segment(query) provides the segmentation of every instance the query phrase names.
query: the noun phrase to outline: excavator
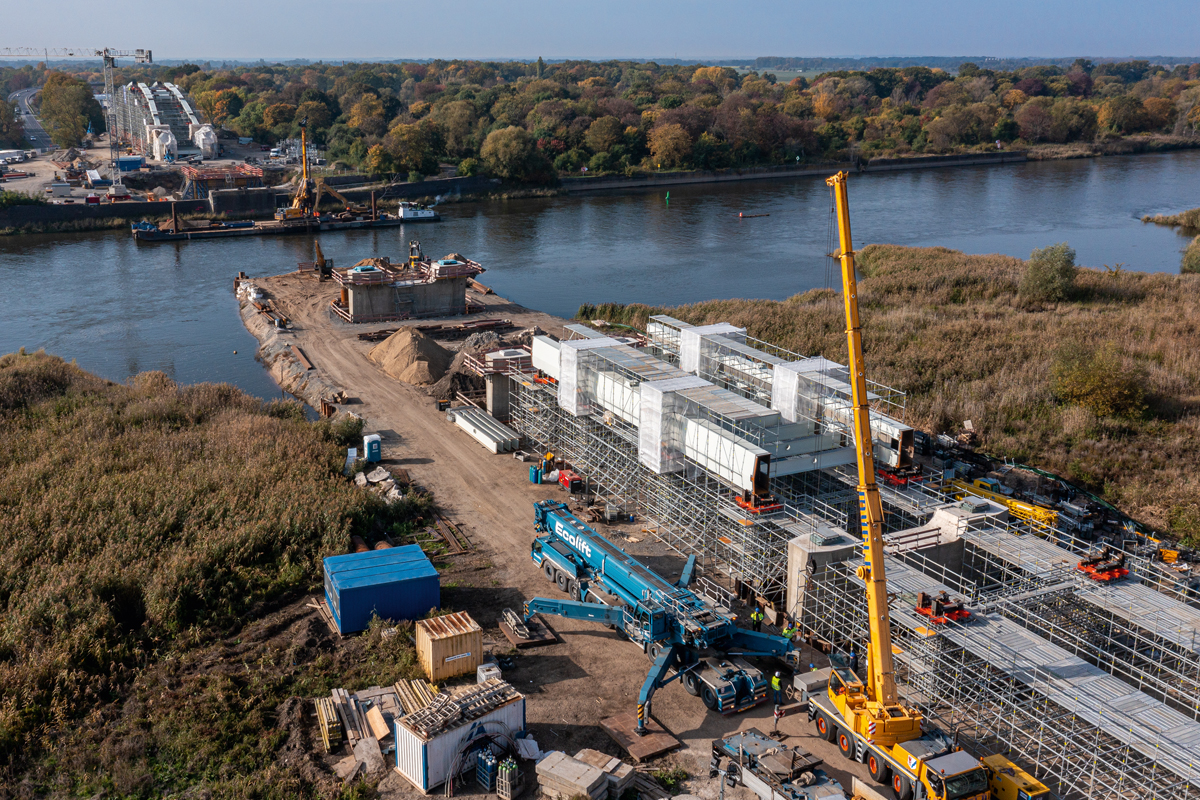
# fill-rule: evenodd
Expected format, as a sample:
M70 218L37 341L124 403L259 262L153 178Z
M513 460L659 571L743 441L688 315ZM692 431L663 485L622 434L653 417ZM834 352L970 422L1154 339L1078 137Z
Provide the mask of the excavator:
M356 205L349 200L334 188L326 183L323 178L317 177L315 181L315 192L312 204L313 210L319 213L320 202L323 194L328 194L343 204L347 214L357 216L371 213L371 207L367 205Z
M290 206L276 210L275 217L276 221L287 221L304 219L309 216L315 207L314 198L314 185L309 175L306 136L307 116L299 122L301 137L301 161L302 165L301 178Z
M820 736L837 745L845 757L865 764L875 782L890 786L895 800L912 800L915 796L932 800L991 800L993 780L1000 780L991 768L956 746L946 734L933 726L925 726L921 710L900 702L895 676L882 531L883 514L876 474L863 353L847 189L847 173L840 172L826 180L834 195L839 228L841 264L858 475L858 494L864 562L855 573L865 585L870 637L867 646L867 681L865 685L845 661L835 658L826 691L809 694L808 715ZM1042 792L1022 796L1042 798Z

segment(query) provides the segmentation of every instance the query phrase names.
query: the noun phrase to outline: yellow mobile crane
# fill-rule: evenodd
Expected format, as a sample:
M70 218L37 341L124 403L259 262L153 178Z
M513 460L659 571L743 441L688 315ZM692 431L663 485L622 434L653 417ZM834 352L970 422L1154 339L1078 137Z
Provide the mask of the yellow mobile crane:
M865 583L870 637L867 648L867 683L865 687L855 672L843 663L835 660L826 693L811 694L808 712L819 733L829 741L836 742L845 757L865 763L874 781L889 785L896 800L910 800L919 786L919 795L934 800L990 800L989 774L978 760L955 746L939 729L922 730L922 712L899 702L895 680L882 533L882 507L877 487L863 355L847 191L847 173L841 172L827 180L835 197L840 237L840 256L845 307L858 477L857 491L863 539L864 562L856 574Z
M309 176L306 134L307 118L305 117L299 124L301 135L301 158L302 166L301 179L290 206L276 210L275 219L281 221L298 220L309 216L314 207L314 186Z

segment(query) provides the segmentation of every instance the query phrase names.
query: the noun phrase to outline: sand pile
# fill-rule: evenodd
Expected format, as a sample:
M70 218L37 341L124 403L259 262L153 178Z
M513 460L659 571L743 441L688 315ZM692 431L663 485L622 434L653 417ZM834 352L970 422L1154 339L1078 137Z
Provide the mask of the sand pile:
M386 373L401 381L416 385L428 385L436 383L444 376L452 361L452 354L423 333L411 328L402 328L369 351L370 359L381 366Z
M473 352L464 348L458 352L442 377L428 389L431 396L440 400L449 400L454 398L457 393L462 392L468 394L486 389L485 379L465 370L464 361Z

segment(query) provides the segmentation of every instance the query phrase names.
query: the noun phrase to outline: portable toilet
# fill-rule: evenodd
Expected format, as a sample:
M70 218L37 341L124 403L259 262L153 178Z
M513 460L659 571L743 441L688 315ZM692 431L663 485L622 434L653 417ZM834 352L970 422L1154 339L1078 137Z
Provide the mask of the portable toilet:
M382 444L381 436L378 434L371 434L364 437L364 449L366 461L370 463L380 462L382 458L381 448Z

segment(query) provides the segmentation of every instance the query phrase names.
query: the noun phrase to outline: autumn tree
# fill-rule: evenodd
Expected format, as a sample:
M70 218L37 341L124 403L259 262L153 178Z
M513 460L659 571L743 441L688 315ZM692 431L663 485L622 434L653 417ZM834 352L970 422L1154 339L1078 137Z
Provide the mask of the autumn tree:
M442 139L436 125L426 120L410 124L399 124L393 127L384 138L383 145L391 156L393 167L392 171L403 173L419 173L423 175L435 174L438 169L438 156L442 147Z
M585 142L592 151L597 153L609 151L615 145L619 143L622 139L625 126L615 116L603 116L591 123L585 136Z
M1132 95L1122 94L1105 101L1098 112L1098 123L1100 128L1123 134L1133 133L1146 129L1148 122L1146 112L1142 102Z
M509 180L538 182L546 179L548 165L536 146L536 142L528 132L515 125L489 133L481 149L481 156L487 172L492 175Z
M25 132L22 120L17 113L16 105L0 97L0 147L17 147L24 143Z
M301 103L297 108L293 119L298 123L306 119L309 133L321 131L328 128L332 121L332 116L326 104L312 100Z
M286 103L277 103L269 106L265 109L263 117L264 122L268 127L275 128L276 126L290 124L294 119L296 111L296 107Z
M364 94L351 108L348 123L352 128L356 128L371 136L381 136L387 132L387 126L384 118L383 105L378 96L371 94Z
M678 168L683 166L692 152L692 141L682 126L676 123L663 125L654 128L650 134L650 151L656 167Z
M40 111L42 119L48 128L52 141L60 147L70 147L79 145L90 126L96 134L105 130L103 111L94 96L89 83L58 71L49 73L42 90Z
M473 137L476 119L474 104L464 100L456 100L437 107L430 115L430 120L439 126L443 135L447 154L457 157L469 155L475 151Z

